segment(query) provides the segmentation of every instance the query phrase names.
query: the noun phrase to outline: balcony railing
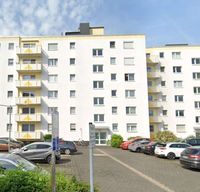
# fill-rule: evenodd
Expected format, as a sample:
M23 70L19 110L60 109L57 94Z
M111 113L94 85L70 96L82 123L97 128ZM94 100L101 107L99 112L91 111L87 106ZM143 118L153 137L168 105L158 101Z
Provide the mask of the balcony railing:
M163 121L162 122L162 117L158 116L150 116L149 120L151 124L152 123L162 123Z
M158 64L159 63L159 59L158 56L154 55L150 55L152 56L146 58L148 64Z
M16 70L19 71L23 72L24 71L25 72L30 71L35 72L33 71L37 72L42 70L42 65L38 63L34 64L28 64L18 63L16 66Z
M17 114L16 117L16 121L19 122L40 122L41 120L41 114L37 114L39 113L35 114Z
M147 77L150 78L161 78L160 72L156 71L151 71L153 72L147 72Z
M42 132L38 131L32 132L21 132L17 131L19 132L15 132L15 135L16 139L27 140L41 140L43 135Z
M16 104L19 105L26 105L31 104L31 105L35 104L39 105L37 104L41 104L41 97L20 97L16 98Z
M161 92L161 88L157 86L151 86L153 87L148 87L148 92L151 93L157 93Z
M41 80L20 80L16 81L16 87L27 88L41 87Z
M20 55L33 55L31 54L36 55L40 55L42 53L42 49L40 45L38 45L33 47L27 48L21 47L17 47L17 54Z
M149 101L149 107L152 108L161 108L162 106L162 102L160 101Z

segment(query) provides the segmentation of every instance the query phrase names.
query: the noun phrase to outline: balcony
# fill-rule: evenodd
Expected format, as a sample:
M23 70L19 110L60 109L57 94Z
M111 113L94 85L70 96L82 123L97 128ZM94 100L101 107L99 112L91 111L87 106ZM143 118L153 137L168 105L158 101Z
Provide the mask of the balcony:
M41 114L37 114L39 113L35 114L17 114L16 117L16 121L19 122L40 122L41 120Z
M162 117L158 116L150 116L149 119L150 123L162 123L163 121L162 122Z
M17 47L17 55L20 56L31 56L29 55L36 56L41 56L42 52L42 49L40 45L36 45L38 46L35 46L27 48L21 47Z
M146 58L148 66L149 65L155 65L159 64L159 60L158 56L152 55L151 56Z
M26 71L33 72L41 72L42 68L42 65L38 63L36 64L26 64L18 63L16 66L16 70L19 72L28 72Z
M162 108L162 102L158 101L149 101L149 107L152 108Z
M19 132L15 132L15 137L16 139L25 140L40 140L44 137L43 136L42 132L38 131L32 132L21 132L17 131Z
M156 71L151 71L153 72L147 72L147 77L149 78L153 78L151 79L156 78L161 78L160 72Z
M16 87L21 88L36 88L41 87L41 80L19 80L17 81L16 82Z
M157 86L151 86L153 87L148 87L148 92L151 93L157 93L161 92L161 89L159 85L159 87Z
M20 97L16 98L16 104L19 105L30 105L28 104L33 105L37 105L41 104L41 97Z

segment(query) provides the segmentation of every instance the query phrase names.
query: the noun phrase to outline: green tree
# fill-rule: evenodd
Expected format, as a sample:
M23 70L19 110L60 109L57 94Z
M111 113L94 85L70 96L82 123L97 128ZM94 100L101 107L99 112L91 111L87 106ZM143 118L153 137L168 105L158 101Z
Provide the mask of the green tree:
M157 132L154 136L154 140L156 141L163 142L165 143L166 142L172 142L177 141L177 137L175 136L173 132L169 131L161 131Z
M123 137L121 135L113 134L111 138L111 146L117 148L119 148L121 143L123 142Z

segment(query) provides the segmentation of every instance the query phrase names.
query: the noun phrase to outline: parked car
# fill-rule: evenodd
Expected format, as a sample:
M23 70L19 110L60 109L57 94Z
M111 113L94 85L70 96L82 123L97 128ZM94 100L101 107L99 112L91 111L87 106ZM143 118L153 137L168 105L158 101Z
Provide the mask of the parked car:
M35 142L21 148L21 149L14 150L12 153L19 155L29 160L44 160L48 163L52 162L51 161L52 149L52 144L49 142ZM56 160L60 160L61 156L60 157L60 152L59 150L55 152L56 158Z
M158 145L160 145L161 147L162 143L157 142L153 141L151 142L144 146L144 147L143 151L142 149L143 153L151 155L154 155L155 147ZM163 145L165 145L164 143Z
M67 141L61 140L59 142L59 146L61 154L67 154L67 155L71 154L78 151L77 150L75 143L71 141Z
M181 154L180 159L180 163L184 166L188 168L191 168L200 169L200 146L191 146L193 147L186 148Z
M9 144L8 140L2 139L0 139L0 151L8 151L9 148ZM10 142L10 149L14 149L19 148L19 145L18 145L14 143Z
M120 146L120 148L124 150L128 150L128 146L133 143L137 141L144 140L145 139L150 141L150 139L140 137L136 137L136 138L126 141L123 142Z
M167 157L168 159L172 159L179 158L181 153L186 148L192 146L186 143L175 142L171 142L166 144L159 146L161 145L157 145L155 148L155 155L161 157Z
M151 141L145 140L139 140L141 141L137 141L131 144L129 144L128 149L133 152L141 152L144 146L146 145Z
M19 146L19 148L24 146L24 143L21 141L15 140L17 139L10 138L10 140L13 144L14 143ZM9 140L9 138L7 137L0 137L0 139Z
M186 143L190 144L192 146L200 146L200 139L188 139L190 140L186 140Z
M38 167L29 161L25 159L20 156L13 154L3 153L1 154L0 155L0 169L7 170L9 170L18 169L19 167L26 171L27 170L33 170L37 168Z

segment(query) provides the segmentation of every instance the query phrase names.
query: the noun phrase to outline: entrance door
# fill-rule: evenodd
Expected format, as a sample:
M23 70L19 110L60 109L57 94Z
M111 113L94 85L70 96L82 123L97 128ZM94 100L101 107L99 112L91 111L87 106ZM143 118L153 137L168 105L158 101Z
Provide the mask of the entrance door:
M96 131L95 134L95 139L96 143L95 141L96 145L106 145L107 132L103 131Z

